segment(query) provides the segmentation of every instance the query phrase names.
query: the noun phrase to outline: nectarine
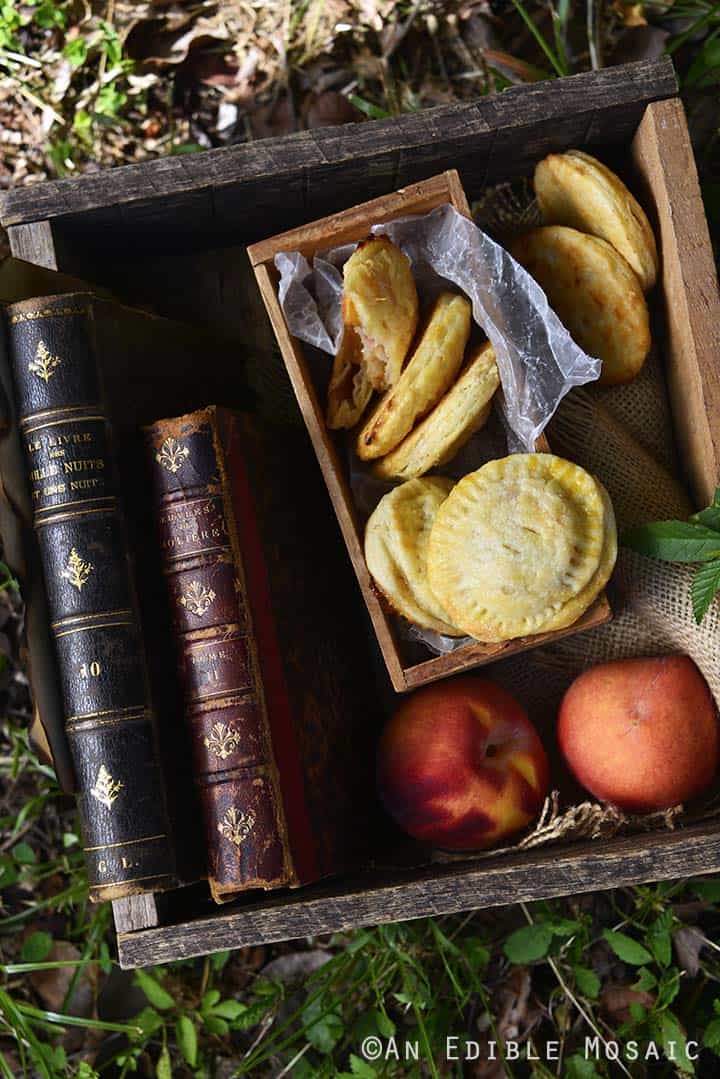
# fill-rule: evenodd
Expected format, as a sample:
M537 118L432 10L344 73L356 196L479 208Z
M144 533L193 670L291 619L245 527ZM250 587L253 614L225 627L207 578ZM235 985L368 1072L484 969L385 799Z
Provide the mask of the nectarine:
M542 743L520 704L499 686L482 677L464 676L416 691L405 700L383 731L378 756L378 783L382 802L401 827L414 837L450 850L486 849L527 826L537 814L546 795L549 782L548 762Z
M559 747L572 773L594 796L628 811L647 812L664 809L690 800L707 790L717 771L720 742L716 708L706 682L692 660L682 654L661 657L630 659L601 664L584 672L572 683L561 704L557 730Z

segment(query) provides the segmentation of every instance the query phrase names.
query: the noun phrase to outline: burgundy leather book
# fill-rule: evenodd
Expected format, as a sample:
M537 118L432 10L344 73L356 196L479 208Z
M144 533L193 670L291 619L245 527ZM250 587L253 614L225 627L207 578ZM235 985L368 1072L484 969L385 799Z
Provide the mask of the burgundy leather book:
M209 407L185 416L161 421L146 429L147 455L155 493L155 510L187 719L191 731L196 775L203 809L208 859L208 876L213 897L220 903L247 889L297 886L321 875L307 809L302 771L272 610L270 592L245 459L242 426L237 416L222 408Z

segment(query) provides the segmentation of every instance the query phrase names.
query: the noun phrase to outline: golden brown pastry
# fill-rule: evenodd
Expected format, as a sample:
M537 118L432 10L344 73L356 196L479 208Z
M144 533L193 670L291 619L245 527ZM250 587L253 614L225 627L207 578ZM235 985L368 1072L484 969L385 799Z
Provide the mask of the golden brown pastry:
M471 351L469 360L456 382L435 407L396 448L376 462L373 470L379 478L404 480L419 476L451 460L472 435L484 425L490 413L492 398L500 384L493 346L488 341Z
M412 480L396 487L383 497L368 521L365 534L365 557L368 568L377 586L394 609L415 625L451 636L461 636L461 632L453 626L428 585L426 561L428 538L437 510L452 489L452 481L438 476Z
M352 428L359 422L371 398L373 391L365 369L361 364L362 352L361 341L353 327L347 326L344 330L334 361L329 385L326 421L329 429Z
M418 295L408 259L400 249L384 235L361 242L345 264L342 311L344 325L353 327L357 333L362 347L361 364L370 383L375 390L384 391L396 384L418 323Z
M598 482L582 468L553 454L517 454L492 461L461 479L438 509L428 542L427 577L431 588L451 622L480 641L497 642L543 632L547 626L557 624L565 607L572 612L574 621L596 595L592 590L607 547L606 504Z
M550 154L536 166L534 181L535 191L544 222L550 225L566 225L606 240L624 257L640 279L641 286L646 292L655 284L658 271L658 256L654 234L644 211L619 177L598 160L582 151L571 150L560 154Z
M512 245L511 252L544 289L550 303L576 342L588 354L603 361L600 383L606 385L628 382L638 374L648 354L651 343L648 308L637 276L626 261L607 241L564 226L548 226L535 229L518 238Z
M440 400L457 375L470 334L472 313L470 301L464 296L444 291L435 302L419 341L394 387L386 392L372 412L357 438L356 451L360 459L367 460L379 457L393 449L422 417Z

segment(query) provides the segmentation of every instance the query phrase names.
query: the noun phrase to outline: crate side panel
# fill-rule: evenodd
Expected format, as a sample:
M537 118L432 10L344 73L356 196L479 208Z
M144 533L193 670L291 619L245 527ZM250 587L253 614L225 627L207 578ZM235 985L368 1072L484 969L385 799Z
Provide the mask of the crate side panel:
M219 950L339 931L362 926L567 895L642 882L712 872L720 870L720 832L710 825L697 825L679 832L592 842L497 857L464 866L431 868L395 876L394 881L358 880L344 886L304 889L301 893L238 905L233 911L178 924L120 936L118 943L121 965L127 967L166 962Z

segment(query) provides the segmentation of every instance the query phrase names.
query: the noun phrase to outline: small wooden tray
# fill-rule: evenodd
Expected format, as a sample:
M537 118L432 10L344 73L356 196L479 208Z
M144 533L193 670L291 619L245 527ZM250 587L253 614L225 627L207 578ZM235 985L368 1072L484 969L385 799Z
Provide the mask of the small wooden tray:
M608 622L612 614L604 593L570 628L499 643L472 642L443 655L417 662L409 661L398 633L398 623L379 596L366 565L363 548L363 528L354 505L342 453L342 434L329 431L325 422L324 387L318 387L307 362L302 343L290 334L278 299L278 274L273 263L276 253L297 251L311 258L315 252L366 238L373 224L383 223L409 214L423 214L448 202L469 218L470 210L457 170L448 170L434 177L252 245L247 249L293 388L314 447L394 690L402 692L543 644ZM536 448L547 451L548 445L543 437Z

